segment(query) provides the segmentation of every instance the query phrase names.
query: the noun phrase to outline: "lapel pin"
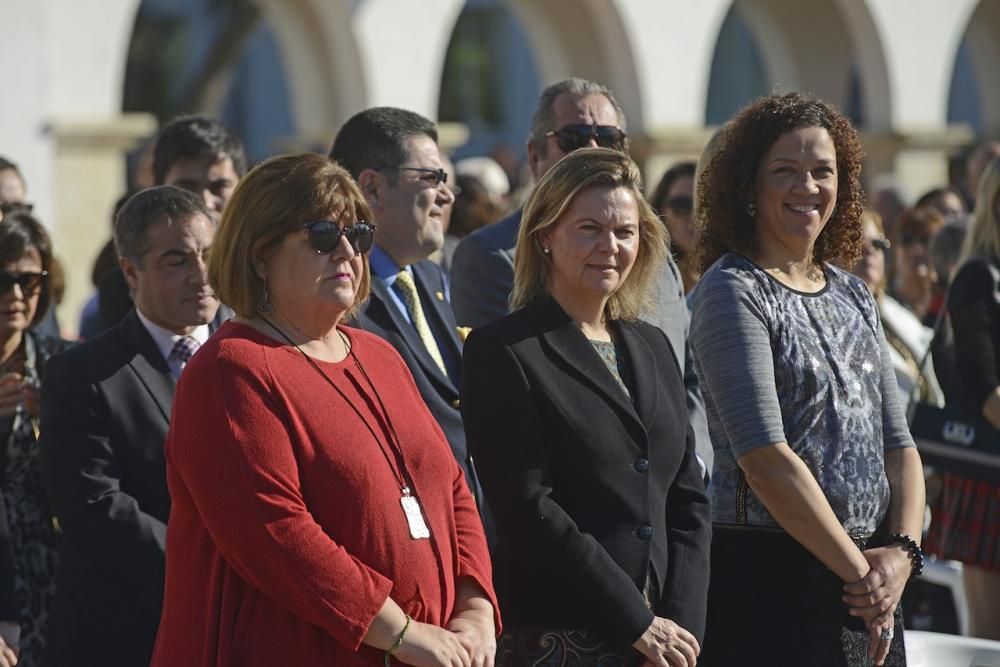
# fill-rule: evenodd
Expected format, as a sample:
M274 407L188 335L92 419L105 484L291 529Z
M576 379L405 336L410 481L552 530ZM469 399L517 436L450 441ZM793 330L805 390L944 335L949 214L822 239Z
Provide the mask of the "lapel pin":
M440 301L444 301L444 295L442 291L436 291L435 294L436 298Z

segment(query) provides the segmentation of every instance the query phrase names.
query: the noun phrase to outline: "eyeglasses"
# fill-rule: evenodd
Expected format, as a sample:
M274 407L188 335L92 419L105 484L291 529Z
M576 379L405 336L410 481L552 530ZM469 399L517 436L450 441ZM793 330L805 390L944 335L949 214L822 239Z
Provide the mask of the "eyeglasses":
M398 167L393 167L385 166L377 169L376 171L388 170L401 171L412 171L426 174L434 176L434 183L436 187L443 183L447 184L449 173L441 168L433 169L435 168L407 167L402 166Z
M352 225L341 227L335 222L328 220L321 220L308 223L302 226L307 230L310 246L319 254L329 254L335 249L339 242L341 236L345 237L356 253L364 253L369 251L373 243L375 226L364 221L359 221Z
M0 212L5 215L18 212L21 212L30 214L33 210L33 204L25 202L14 202L0 201Z
M884 252L891 248L891 243L888 239L884 238L875 238L870 241L871 246L877 250Z
M665 208L670 210L677 214L683 215L690 214L693 210L693 199L691 196L683 195L678 195L668 199L666 202Z
M16 284L20 286L23 293L27 294L36 292L44 283L48 276L48 271L34 272L14 272L0 271L0 294L5 294Z
M599 147L615 149L621 151L625 151L626 132L619 127L607 125L570 124L556 130L551 130L545 133L545 137L554 137L559 147L565 154L587 146L591 140L595 141Z

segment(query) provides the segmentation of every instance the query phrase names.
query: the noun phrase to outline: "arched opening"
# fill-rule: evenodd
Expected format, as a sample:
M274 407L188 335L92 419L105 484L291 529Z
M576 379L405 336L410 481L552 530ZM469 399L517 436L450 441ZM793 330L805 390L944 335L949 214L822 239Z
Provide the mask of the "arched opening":
M972 15L956 52L948 98L947 119L949 123L964 123L970 126L978 136L1000 136L1000 84L996 72L997 64L1000 60L1000 4L982 0Z
M705 115L706 125L721 125L739 109L749 101L768 92L769 88L763 60L754 35L741 14L738 4L734 2L720 28L711 65Z
M258 5L250 0L190 0L182 4L165 0L143 0L137 13L127 62L122 106L124 111L153 113L162 124L180 113L203 113L218 117L241 137L252 160L264 157L294 134L295 126L289 101L289 85L276 32Z
M874 22L863 3L836 0L803 4L792 0L735 0L720 30L710 75L705 117L708 124L722 123L741 106L758 95L774 92L797 91L814 94L841 107L858 125L870 129L884 130L890 126L890 106L887 67Z
M519 161L525 158L524 143L530 129L530 120L541 85L537 68L527 36L517 18L501 0L467 0L457 20L444 59L437 118L443 123L462 123L469 131L467 142L454 150L454 158L460 159L466 156L507 153Z

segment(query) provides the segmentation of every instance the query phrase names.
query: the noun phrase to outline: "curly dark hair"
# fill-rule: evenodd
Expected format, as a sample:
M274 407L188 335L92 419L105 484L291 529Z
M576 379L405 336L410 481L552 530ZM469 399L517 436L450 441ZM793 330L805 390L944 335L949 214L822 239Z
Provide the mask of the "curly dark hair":
M829 262L852 267L860 256L862 232L861 217L864 198L860 175L864 154L856 131L849 120L836 108L814 97L796 93L761 97L744 108L720 130L719 145L701 174L697 187L696 223L700 229L697 251L699 265L704 272L726 252L735 252L752 257L757 253L754 220L747 207L754 200L757 169L763 156L783 134L800 128L819 127L827 130L834 142L838 176L837 197L834 212L814 244L813 259L816 263Z

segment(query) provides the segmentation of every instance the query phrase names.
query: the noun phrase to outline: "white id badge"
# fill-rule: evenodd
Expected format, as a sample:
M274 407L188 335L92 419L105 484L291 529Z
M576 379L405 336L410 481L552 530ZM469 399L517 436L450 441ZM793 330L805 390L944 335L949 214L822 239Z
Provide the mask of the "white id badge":
M428 539L430 536L429 530L422 515L421 509L416 497L409 495L405 495L401 497L400 502L407 520L411 538L416 539Z

